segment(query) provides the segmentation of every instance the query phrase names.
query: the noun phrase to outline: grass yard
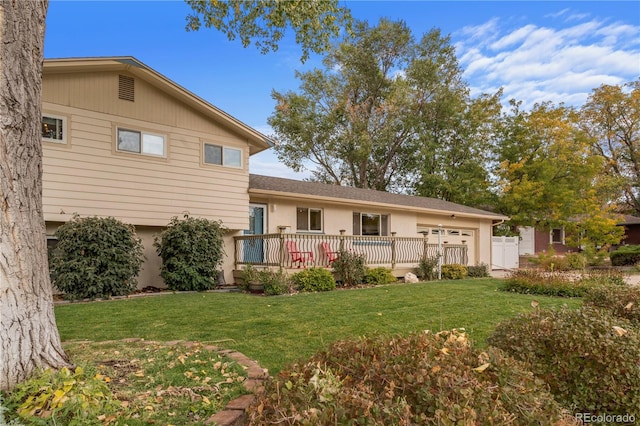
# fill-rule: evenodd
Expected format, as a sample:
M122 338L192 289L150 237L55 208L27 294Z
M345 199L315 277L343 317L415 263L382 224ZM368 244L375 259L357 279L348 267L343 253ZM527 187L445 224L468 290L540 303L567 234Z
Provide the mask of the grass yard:
M267 297L238 293L201 293L175 294L102 302L58 305L55 310L59 330L64 341L81 340L104 341L135 337L158 341L185 340L216 344L223 347L237 350L256 360L273 375L288 363L309 356L335 340L379 333L399 334L428 329L435 331L454 328L465 328L473 340L482 345L497 323L518 313L530 310L532 301L537 300L542 308L559 307L565 304L575 308L581 304L581 300L516 294L496 291L502 280L488 278L411 284L396 284L371 288Z

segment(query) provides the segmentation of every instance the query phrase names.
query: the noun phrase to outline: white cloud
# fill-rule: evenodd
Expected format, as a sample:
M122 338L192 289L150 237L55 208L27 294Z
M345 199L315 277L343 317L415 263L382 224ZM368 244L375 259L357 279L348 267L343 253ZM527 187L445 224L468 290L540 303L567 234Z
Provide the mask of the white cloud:
M494 50L500 50L517 43L527 39L536 28L534 25L526 25L499 39L490 46Z
M640 27L622 23L612 23L597 19L585 20L585 15L579 16L567 8L546 17L555 18L564 18L564 26L552 26L546 21L544 27L530 23L513 28L507 28L507 19L492 19L481 25L464 28L455 34L457 54L466 79L470 84L473 94L494 92L500 87L504 87L505 101L511 99L521 100L526 108L537 102L549 101L578 106L583 103L592 90L603 84L621 84L638 78L640 74Z
M469 41L475 42L478 44L482 44L483 41L488 42L492 41L495 36L495 34L498 30L497 26L499 22L497 18L494 18L489 21L481 25L475 26L467 26L462 28L459 32L463 38Z
M283 164L279 162L274 150L268 150L252 156L250 160L250 172L253 174L272 176L293 179L301 180L311 175L309 173L298 173L288 168Z

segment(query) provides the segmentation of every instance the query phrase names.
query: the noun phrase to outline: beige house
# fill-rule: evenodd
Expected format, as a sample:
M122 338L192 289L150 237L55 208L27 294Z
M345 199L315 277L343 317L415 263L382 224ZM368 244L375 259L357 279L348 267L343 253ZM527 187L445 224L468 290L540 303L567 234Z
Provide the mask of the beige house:
M51 236L60 224L71 219L74 213L84 216L112 216L134 226L144 243L146 260L139 278L139 287L162 284L159 274L160 261L153 248L153 237L175 216L182 217L185 213L214 220L221 220L230 231L227 252L233 252L233 235L249 227L248 206L249 156L270 147L271 143L265 136L185 89L130 56L105 58L45 59L43 75L43 200L47 234ZM230 273L233 266L228 261L223 268Z
M313 257L313 264L326 264L325 248L334 251L339 249L340 240L337 236L342 234L350 249L367 255L370 264L390 265L392 244L396 250L397 262L393 262L398 275L415 266L415 260L421 256L423 241L435 249L438 244L451 247L465 246L464 261L457 259L446 263L463 263L469 265L485 264L491 265L491 240L493 224L503 222L507 217L489 212L437 199L413 196L266 176L251 175L249 186L250 202L250 229L257 234L271 234L284 233L287 240L297 241L298 249ZM241 260L247 250L237 246L236 258ZM403 249L414 253L399 253Z
M81 216L111 216L133 225L144 243L146 260L139 278L139 287L164 285L159 275L160 261L153 246L154 237L175 216L189 215L221 221L229 230L225 243L226 257L223 266L226 282L233 282L233 270L250 263L293 268L309 265L330 266L331 252L341 248L365 253L369 264L412 267L419 256L438 243L449 248L449 262L470 264L491 263L491 226L507 217L439 200L249 174L249 157L272 146L268 138L131 57L104 58L46 59L43 73L43 200L47 234L51 238L59 226L77 214ZM304 262L295 260L290 244L296 243Z

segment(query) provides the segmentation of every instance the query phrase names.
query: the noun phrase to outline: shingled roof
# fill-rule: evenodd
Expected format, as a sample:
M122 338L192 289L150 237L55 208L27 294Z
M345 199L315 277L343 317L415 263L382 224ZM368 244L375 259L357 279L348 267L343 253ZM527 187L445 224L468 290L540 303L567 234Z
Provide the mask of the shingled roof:
M640 218L635 216L628 215L624 215L620 221L616 224L621 226L624 225L636 225L640 224Z
M249 192L253 194L263 194L267 195L271 193L283 196L294 194L300 196L337 201L344 201L349 200L363 203L396 207L408 207L414 210L428 210L432 212L439 212L445 214L454 214L463 216L480 217L497 220L506 220L508 217L495 213L433 198L396 194L380 191L328 184L275 177L251 174L249 184Z

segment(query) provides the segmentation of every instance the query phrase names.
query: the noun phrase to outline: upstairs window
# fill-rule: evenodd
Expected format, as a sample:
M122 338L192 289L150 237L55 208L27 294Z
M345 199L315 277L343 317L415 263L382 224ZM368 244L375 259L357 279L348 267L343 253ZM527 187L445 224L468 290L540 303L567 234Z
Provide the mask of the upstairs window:
M389 216L387 215L355 212L353 214L353 235L372 236L389 236Z
M118 128L117 131L117 149L118 151L142 154L162 157L166 156L166 141L164 136L130 129Z
M240 149L221 146L213 144L205 143L204 148L203 162L206 164L223 165L221 166L241 168L242 166L242 152Z
M322 232L322 209L316 209L297 207L297 231L301 231Z
M43 141L65 144L67 143L66 136L66 118L64 117L47 114L42 116L42 137Z

